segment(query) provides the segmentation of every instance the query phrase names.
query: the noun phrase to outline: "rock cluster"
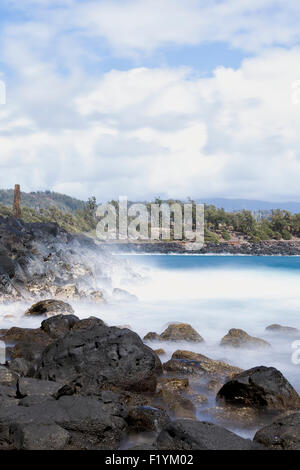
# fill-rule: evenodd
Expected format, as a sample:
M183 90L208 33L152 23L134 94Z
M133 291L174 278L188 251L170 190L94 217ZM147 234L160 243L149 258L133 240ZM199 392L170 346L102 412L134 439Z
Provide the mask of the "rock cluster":
M103 276L102 269L91 261L96 250L105 260L105 253L90 239L81 235L71 235L54 223L25 223L12 217L0 217L0 301L24 300L28 301L41 298L57 298L63 300L85 298L103 302L103 295L96 287L95 276ZM88 256L82 256L85 252Z
M9 351L11 356L6 365L0 366L0 449L53 449L117 449L127 437L142 433L148 436L148 443L134 448L144 448L174 450L213 449L263 449L267 448L300 449L298 441L299 413L285 414L300 409L300 397L279 371L273 368L259 367L245 371L219 360L186 350L176 350L169 361L162 365L156 353L144 343L138 335L127 328L109 327L101 319L92 317L81 320L73 314L69 314L66 306L58 304L57 314L43 320L40 328L32 329L12 328L1 332L3 340L9 344L15 343ZM278 420L273 423L265 421L261 423L262 429L256 433L254 441L243 439L219 425L200 421L196 418L199 406L208 418L227 426L231 423L243 423L247 426L251 426L258 414L268 412ZM218 407L207 408L208 400L217 392ZM176 327L174 337L170 328L167 337L177 338ZM190 327L184 330L194 335L194 330Z

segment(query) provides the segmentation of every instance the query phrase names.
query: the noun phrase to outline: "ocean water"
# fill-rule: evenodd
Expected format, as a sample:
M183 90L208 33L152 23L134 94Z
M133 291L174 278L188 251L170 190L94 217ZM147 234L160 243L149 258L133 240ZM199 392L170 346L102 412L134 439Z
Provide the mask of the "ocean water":
M71 302L77 315L82 318L92 315L98 316L110 325L127 325L142 337L150 331L161 333L170 322L188 322L201 334L206 342L200 344L182 343L151 343L153 349L161 347L168 353L162 359L167 360L176 349L186 349L201 353L214 359L221 359L244 369L260 365L273 366L279 368L300 394L300 366L292 362L293 339L277 337L265 331L266 326L275 323L300 328L300 257L215 256L211 255L200 256L164 255L116 255L115 259L121 259L122 269L120 274L115 267L111 288L118 287L127 290L138 298L134 301L109 301L105 304L77 303ZM225 349L220 346L220 341L230 328L241 328L251 335L267 340L273 347L269 350ZM0 306L0 328L6 328L14 325L36 327L40 325L40 320L23 318L23 314L28 305L18 303ZM124 265L137 274L127 278Z

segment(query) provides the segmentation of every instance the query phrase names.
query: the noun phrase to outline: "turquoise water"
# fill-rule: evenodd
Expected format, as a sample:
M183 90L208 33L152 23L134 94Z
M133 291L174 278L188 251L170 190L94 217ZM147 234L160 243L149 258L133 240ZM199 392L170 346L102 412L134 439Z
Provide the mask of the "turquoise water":
M238 269L248 269L252 270L263 269L288 270L292 271L297 270L300 272L300 257L296 256L292 257L286 256L254 256L214 255L133 255L126 256L128 259L135 260L135 262L155 265L162 268L175 270L174 269L188 270L193 269L212 269L216 268L223 269L227 268Z

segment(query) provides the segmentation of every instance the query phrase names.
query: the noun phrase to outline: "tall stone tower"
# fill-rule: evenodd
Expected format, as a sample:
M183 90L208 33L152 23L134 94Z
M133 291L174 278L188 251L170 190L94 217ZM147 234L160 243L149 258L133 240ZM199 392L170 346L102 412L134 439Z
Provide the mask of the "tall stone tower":
M13 212L13 216L18 219L22 218L21 217L21 209L20 204L21 200L20 185L18 184L15 185L14 194Z

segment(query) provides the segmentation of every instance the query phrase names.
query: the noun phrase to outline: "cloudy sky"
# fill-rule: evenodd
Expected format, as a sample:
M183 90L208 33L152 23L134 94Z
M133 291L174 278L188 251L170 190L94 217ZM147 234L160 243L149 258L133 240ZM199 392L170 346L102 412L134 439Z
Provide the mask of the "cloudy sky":
M99 201L126 195L133 200L154 197L220 197L261 199L273 201L300 200L300 0L9 0L0 0L0 80L6 84L6 104L0 104L0 188L8 188L19 182L25 191L50 189L83 198L95 195Z

